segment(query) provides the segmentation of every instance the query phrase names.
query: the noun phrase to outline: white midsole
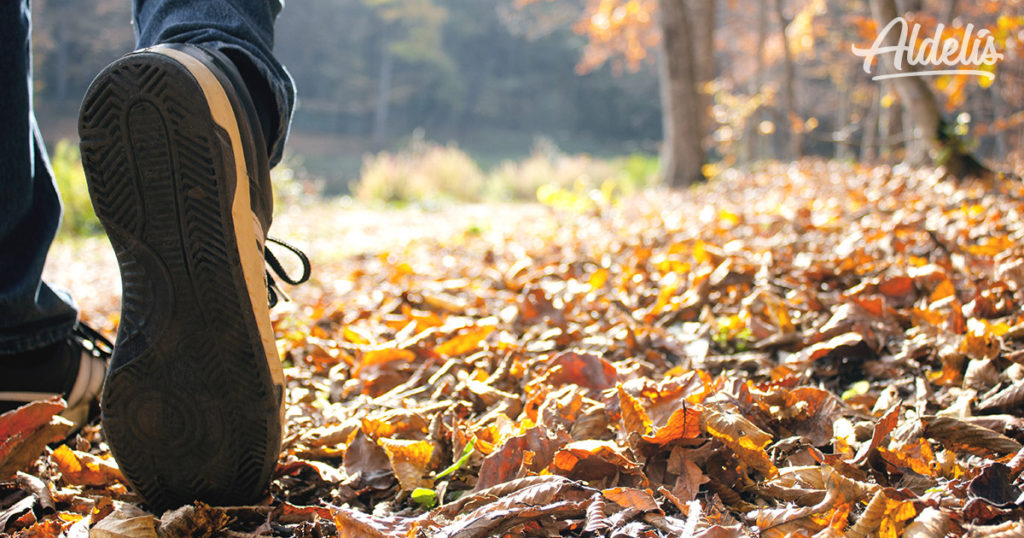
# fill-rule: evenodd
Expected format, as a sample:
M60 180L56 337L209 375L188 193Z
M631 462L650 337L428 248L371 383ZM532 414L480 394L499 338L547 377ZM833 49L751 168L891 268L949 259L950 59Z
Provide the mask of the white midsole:
M25 403L41 400L48 400L55 397L61 396L61 394L57 393L34 392L18 391L0 391L0 401L27 402Z

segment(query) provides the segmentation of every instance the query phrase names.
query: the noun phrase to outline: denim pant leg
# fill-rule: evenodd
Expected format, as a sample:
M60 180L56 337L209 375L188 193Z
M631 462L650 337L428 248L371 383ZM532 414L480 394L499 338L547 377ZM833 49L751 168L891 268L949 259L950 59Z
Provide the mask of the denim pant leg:
M36 349L68 337L77 317L77 311L67 294L53 289L41 281L41 274L48 250L58 228L61 214L61 205L43 143L32 111L30 37L30 11L28 0L0 2L0 355Z
M265 129L270 125L269 132L265 132L271 167L279 162L289 127L295 99L294 84L289 74L272 54L274 32L273 25L284 4L283 0L135 0L134 11L137 46L143 48L162 43L184 43L209 45L225 53L237 64L250 90ZM268 114L276 117L263 118Z

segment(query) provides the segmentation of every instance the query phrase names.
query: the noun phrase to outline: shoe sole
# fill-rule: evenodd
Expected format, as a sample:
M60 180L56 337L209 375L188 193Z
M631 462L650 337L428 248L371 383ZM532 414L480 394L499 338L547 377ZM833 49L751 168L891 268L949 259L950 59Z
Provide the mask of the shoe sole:
M79 126L82 158L93 205L117 255L122 279L122 318L101 401L103 428L110 448L129 482L155 510L164 510L199 500L214 505L238 505L257 501L265 490L280 451L283 377L269 320L259 225L250 207L251 138L243 135L250 128L246 117L238 113L243 102L224 75L209 67L214 63L178 48L160 47L129 55L108 66L93 82L82 104Z

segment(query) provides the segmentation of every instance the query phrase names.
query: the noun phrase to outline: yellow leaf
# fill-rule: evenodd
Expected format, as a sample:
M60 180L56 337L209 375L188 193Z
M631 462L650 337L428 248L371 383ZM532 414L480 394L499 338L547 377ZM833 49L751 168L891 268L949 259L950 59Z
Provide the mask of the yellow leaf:
M433 488L433 480L427 477L427 469L433 454L433 444L427 441L420 441L380 438L377 443L385 450L397 479L403 491L412 491L418 487Z
M730 412L720 412L716 410L706 408L702 414L702 425L708 434L718 439L735 452L740 461L756 469L766 476L774 476L779 472L764 449L772 442L772 436L755 425L736 411Z
M618 388L623 424L627 433L635 432L645 436L651 435L652 427L652 423L646 412L638 400L624 391L621 385Z
M91 454L71 450L65 445L61 445L52 453L50 458L58 467L68 483L77 485L94 486L107 486L116 481L125 482L124 478L116 464L110 461L104 460Z
M606 284L609 277L609 271L604 268L600 268L591 275L589 280L589 284L592 290L596 290L602 288Z
M363 345L371 344L371 341L366 337L361 334L355 329L348 326L345 326L342 331L342 336L348 341L352 343Z

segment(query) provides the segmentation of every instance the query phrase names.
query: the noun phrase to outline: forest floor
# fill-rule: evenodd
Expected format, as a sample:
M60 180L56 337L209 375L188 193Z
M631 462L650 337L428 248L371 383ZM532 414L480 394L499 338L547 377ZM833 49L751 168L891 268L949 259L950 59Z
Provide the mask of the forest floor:
M123 482L95 424L59 448L43 446L54 409L37 407L34 420L0 420L0 481L13 475L12 453L22 454L21 473L0 485L0 531L22 536L83 536L90 528L107 536L502 536L901 536L1020 536L1024 531L1024 313L1024 186L1018 183L961 183L940 179L935 172L849 166L823 161L805 161L748 174L732 173L683 193L656 191L580 212L525 205L369 210L322 201L283 209L273 232L307 250L314 262L313 279L272 312L289 380L286 438L266 503L242 507L189 506L154 517ZM116 265L103 238L58 242L46 275L74 292L86 320L112 337L119 312Z

